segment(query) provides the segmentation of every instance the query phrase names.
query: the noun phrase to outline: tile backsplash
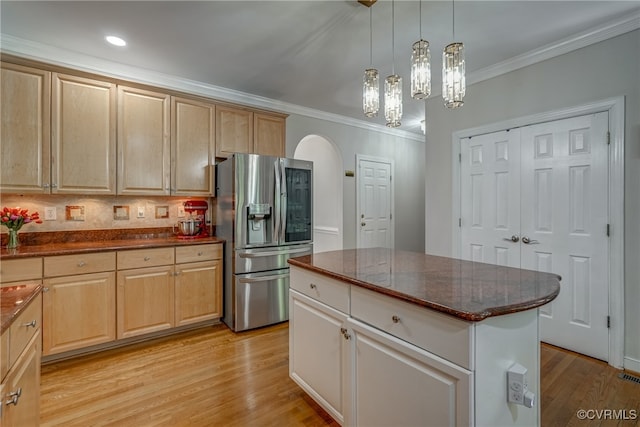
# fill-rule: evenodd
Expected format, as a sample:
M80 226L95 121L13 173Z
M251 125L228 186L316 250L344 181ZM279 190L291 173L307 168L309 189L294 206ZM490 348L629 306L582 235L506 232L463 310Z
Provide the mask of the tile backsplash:
M27 224L20 230L26 232L66 231L102 229L170 227L176 224L182 214L183 203L187 200L207 200L210 208L207 212L207 221L214 222L214 216L212 199L180 197L111 197L107 196L93 197L50 195L9 195L1 194L0 199L0 207L17 207L39 212L43 224ZM0 231L6 232L6 228L1 226Z

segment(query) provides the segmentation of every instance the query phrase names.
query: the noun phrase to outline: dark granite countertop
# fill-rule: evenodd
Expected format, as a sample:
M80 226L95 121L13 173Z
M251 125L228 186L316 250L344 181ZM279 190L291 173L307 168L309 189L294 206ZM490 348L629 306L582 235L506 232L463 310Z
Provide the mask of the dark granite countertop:
M38 284L24 284L24 285L4 287L0 288L0 334L5 332L10 326L15 318L19 316L34 298L40 293L42 286Z
M423 254L379 248L324 252L289 259L290 264L412 303L445 313L467 321L480 321L488 317L503 315L536 308L552 301L560 292L560 279L559 275Z
M116 230L90 230L79 232L24 233L24 238L21 232L21 244L17 249L7 250L4 243L0 252L0 260L43 256L62 255L119 250L204 244L211 243L221 243L225 241L214 236L210 237L191 238L187 239L178 238L170 229L138 229Z

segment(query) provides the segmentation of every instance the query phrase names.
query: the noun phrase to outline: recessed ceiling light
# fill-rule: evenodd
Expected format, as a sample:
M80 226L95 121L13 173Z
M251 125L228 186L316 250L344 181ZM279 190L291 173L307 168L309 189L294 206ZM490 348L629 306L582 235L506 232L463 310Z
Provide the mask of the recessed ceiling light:
M106 36L105 38L107 42L108 42L113 45L123 47L121 46L126 46L126 41L119 37L115 36Z

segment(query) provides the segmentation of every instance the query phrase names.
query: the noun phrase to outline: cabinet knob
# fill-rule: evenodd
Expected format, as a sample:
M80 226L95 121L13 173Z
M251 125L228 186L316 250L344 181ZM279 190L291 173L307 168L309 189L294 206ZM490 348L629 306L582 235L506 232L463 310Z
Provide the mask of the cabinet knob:
M202 256L203 254L203 252L199 252L198 251L197 256Z
M86 265L85 261L81 260L77 265L79 267L84 267Z
M347 329L345 328L341 328L341 333L346 340L349 340L351 336L350 335L347 331Z
M31 327L35 328L37 324L37 322L35 319L30 322L22 324L24 325L23 326L27 327Z
M151 258L147 256L145 256L144 259L144 261L149 261Z
M311 283L310 286L311 289L317 289L317 286L313 283Z
M395 315L393 315L392 318L393 323L399 323L401 319L400 318L399 316Z
M49 292L50 288L48 287L44 287L42 290L43 294L45 292Z

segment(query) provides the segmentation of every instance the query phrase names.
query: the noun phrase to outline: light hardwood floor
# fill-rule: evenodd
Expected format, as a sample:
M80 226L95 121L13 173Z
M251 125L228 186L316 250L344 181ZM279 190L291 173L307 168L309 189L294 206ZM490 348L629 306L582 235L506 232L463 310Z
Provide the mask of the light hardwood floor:
M288 378L288 324L284 323L266 328L235 334L222 325L187 332L171 337L43 366L42 370L41 421L43 426L332 426L338 425ZM636 409L640 418L640 385L616 378L618 371L601 362L543 344L541 353L542 369L542 426L639 426L639 421L580 421L576 416L577 409Z

